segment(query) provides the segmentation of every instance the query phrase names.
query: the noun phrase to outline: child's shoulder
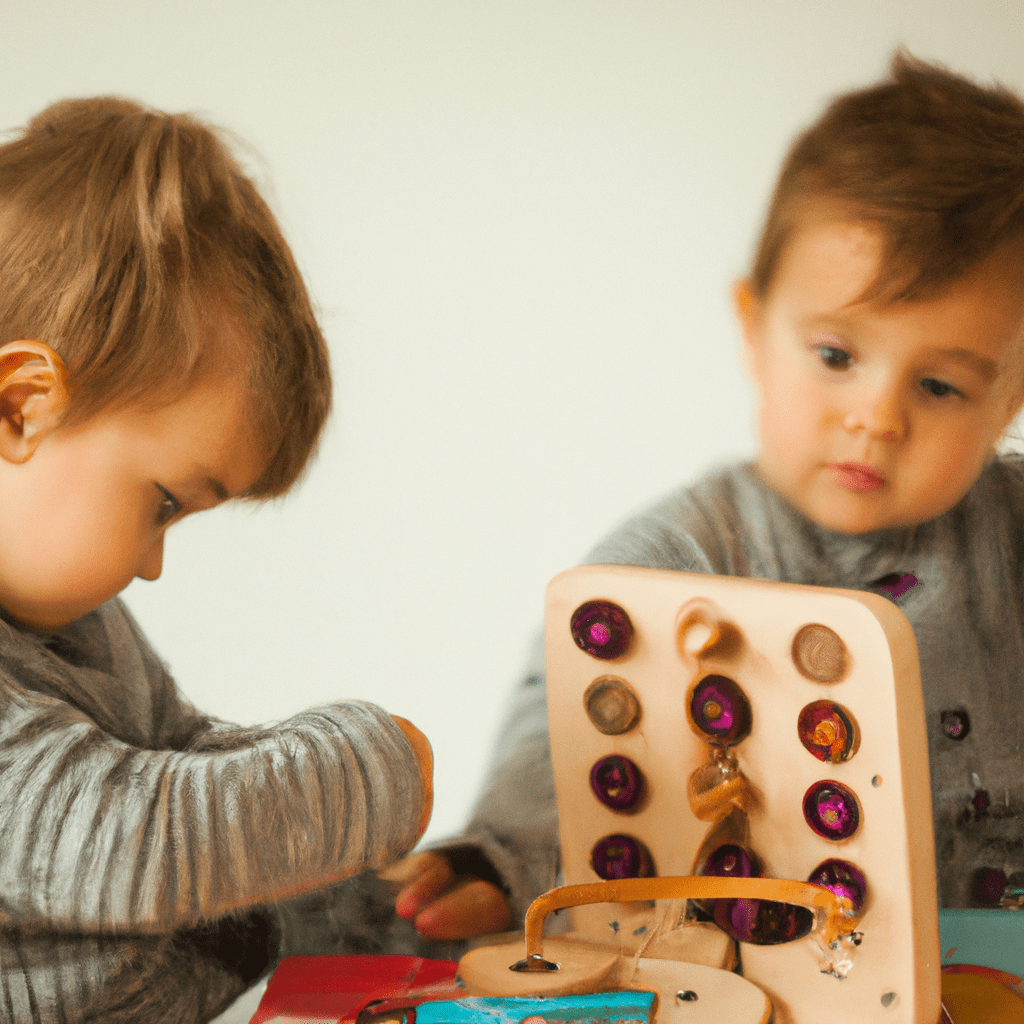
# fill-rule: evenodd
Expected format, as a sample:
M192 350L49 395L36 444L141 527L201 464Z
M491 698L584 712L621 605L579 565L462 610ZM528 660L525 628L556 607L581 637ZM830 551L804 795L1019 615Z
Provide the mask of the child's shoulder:
M750 463L738 463L713 470L676 489L619 525L592 551L588 561L636 565L685 571L746 575L732 570L737 540L778 514L778 499L761 481Z

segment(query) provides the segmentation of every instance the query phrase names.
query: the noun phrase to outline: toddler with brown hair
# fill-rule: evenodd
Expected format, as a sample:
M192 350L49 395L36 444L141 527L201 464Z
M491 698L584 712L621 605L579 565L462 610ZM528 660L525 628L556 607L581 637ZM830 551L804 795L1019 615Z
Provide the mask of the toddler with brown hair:
M941 68L898 53L888 81L838 98L796 142L785 161L750 275L734 288L744 352L758 400L759 453L753 462L715 472L620 526L586 560L880 592L900 606L915 629L921 660L933 795L935 835L941 906L994 906L1022 890L1024 863L1024 456L997 454L997 446L1024 401L1024 102L1004 88L980 86ZM502 929L521 920L529 901L556 883L559 844L547 732L542 650L538 652L518 689L480 801L464 834L446 849L415 855L392 872L402 883L396 910L429 939L455 939Z
M329 358L304 285L274 217L215 131L189 116L169 116L121 99L57 103L0 148L0 897L0 1019L13 1022L209 1021L266 970L279 951L278 900L403 856L423 832L431 806L431 757L426 740L413 726L361 701L329 704L265 728L232 727L201 713L181 694L116 595L134 578L160 576L165 530L185 517L234 499L261 500L288 492L315 450L330 404Z

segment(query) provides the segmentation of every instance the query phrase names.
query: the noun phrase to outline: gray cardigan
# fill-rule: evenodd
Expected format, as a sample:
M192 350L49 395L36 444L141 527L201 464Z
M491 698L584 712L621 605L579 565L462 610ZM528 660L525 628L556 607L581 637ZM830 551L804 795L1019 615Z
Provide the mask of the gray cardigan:
M979 883L1024 869L1024 543L1024 458L1004 457L991 464L968 495L943 517L916 527L847 537L818 528L762 483L749 465L728 468L676 493L614 530L585 561L636 565L880 592L894 600L911 622L919 645L927 722L941 906L977 906ZM482 850L509 889L518 921L533 898L556 882L558 863L557 823L547 733L542 643L537 644L523 680L515 691L483 791L461 841Z

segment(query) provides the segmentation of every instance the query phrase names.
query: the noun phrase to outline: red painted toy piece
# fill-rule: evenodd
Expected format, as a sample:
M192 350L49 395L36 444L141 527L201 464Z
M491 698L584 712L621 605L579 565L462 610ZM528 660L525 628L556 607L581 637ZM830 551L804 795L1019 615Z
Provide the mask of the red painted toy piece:
M305 956L285 958L278 966L250 1024L345 1024L354 1021L360 1012L370 1005L401 999L404 1006L427 1000L460 998L466 993L454 983L457 964L452 961L439 961L407 956Z

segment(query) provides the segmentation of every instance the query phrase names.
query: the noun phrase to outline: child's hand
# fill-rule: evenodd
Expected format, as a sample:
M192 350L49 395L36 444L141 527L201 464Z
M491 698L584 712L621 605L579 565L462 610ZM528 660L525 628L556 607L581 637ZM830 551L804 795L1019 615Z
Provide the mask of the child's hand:
M433 765L432 751L429 742L424 734L408 721L397 716L391 716L395 722L404 733L411 746L419 764L424 795L424 807L417 838L422 837L431 816L433 797L432 779Z
M426 938L436 940L456 940L505 931L511 926L511 911L506 895L496 886L473 875L456 875L446 857L439 853L424 852L407 857L379 874L386 880L401 883L403 887L397 896L395 905L398 915L413 922L418 932Z

